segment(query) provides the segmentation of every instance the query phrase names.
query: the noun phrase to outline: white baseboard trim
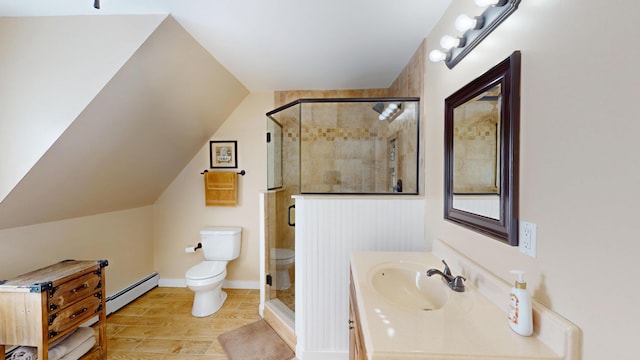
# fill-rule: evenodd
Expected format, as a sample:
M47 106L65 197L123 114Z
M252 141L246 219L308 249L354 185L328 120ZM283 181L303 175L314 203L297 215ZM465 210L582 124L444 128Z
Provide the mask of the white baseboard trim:
M258 281L233 280L232 280L225 280L224 285L223 283L223 288L236 289L247 289L258 290L260 287L260 282Z
M159 287L186 287L186 283L185 279L169 279L161 278L159 281Z
M225 280L222 288L235 289L253 289L258 290L260 287L260 281L230 280ZM159 287L186 287L186 281L184 278L180 279L172 279L160 278L159 281Z

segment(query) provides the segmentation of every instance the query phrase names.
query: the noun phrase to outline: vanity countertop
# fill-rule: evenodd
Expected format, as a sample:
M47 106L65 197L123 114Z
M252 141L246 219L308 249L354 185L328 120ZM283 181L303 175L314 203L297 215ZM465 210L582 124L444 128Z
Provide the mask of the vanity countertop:
M439 309L427 311L400 307L390 303L375 290L370 279L371 271L382 264L408 261L414 263L424 264L423 274L430 268L442 269L443 265L440 258L429 252L356 252L351 255L351 268L359 312L358 314L369 359L530 359L570 359L564 355L556 353L540 339L535 332L532 337L523 337L512 331L508 325L506 310L499 307L467 281L465 292L455 292L448 288L448 301ZM452 268L453 275L458 275L455 268ZM509 295L507 290L505 297Z

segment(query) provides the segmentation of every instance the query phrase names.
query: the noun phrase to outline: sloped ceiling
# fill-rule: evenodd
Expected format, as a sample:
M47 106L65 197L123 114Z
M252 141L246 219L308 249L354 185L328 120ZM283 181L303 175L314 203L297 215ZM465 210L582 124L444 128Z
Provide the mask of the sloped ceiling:
M241 0L102 0L100 10L94 9L92 0L0 0L0 16L47 16L80 15L145 14L170 13L195 39L252 91L387 88L400 73L424 38L428 35L452 0L404 0L400 1L378 0Z
M166 15L116 15L110 16L77 16L0 18L0 111L0 202L7 195L123 66L165 19Z
M0 229L53 221L143 206L152 204L248 93L247 89L190 36L170 15L162 23L86 107L0 204Z

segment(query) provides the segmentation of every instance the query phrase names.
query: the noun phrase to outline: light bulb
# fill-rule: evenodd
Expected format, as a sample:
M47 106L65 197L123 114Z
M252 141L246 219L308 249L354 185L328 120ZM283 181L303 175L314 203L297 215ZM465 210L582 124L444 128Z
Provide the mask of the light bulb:
M457 17L455 21L455 28L459 31L463 33L467 31L467 30L474 29L477 25L477 19L469 17L468 15L464 14L462 14Z
M447 58L447 54L440 50L436 49L430 52L429 57L430 61L435 62L442 61L446 59Z
M441 38L440 43L441 47L447 50L449 50L452 48L461 46L460 45L460 39L449 35L445 35Z

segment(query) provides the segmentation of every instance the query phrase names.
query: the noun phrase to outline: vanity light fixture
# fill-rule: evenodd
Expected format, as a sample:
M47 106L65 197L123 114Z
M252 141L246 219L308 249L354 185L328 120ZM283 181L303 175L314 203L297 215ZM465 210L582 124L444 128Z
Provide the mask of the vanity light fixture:
M382 121L386 120L390 122L394 120L402 111L402 103L389 103L385 108L383 103L377 103L372 109L380 114L378 118L381 122Z
M469 53L502 22L516 10L521 0L475 0L476 5L485 8L481 15L473 17L463 14L457 17L454 24L455 28L463 35L457 38L449 35L442 36L440 43L442 49L436 49L431 51L428 58L433 62L444 61L448 68L451 69Z

